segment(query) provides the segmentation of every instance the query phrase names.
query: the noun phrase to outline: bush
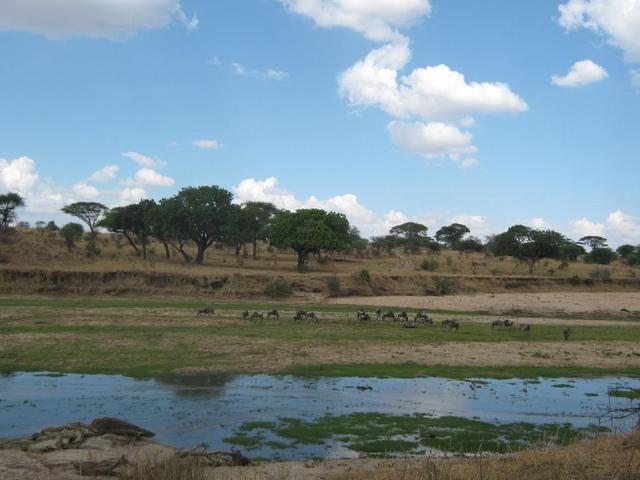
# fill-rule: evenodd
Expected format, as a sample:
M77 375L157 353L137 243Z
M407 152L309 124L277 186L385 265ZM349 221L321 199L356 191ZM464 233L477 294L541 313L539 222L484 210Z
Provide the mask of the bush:
M435 271L439 268L439 264L436 260L430 259L428 260L424 260L421 264L421 268L422 270L431 271Z
M329 292L331 296L336 296L340 293L341 285L339 279L336 277L329 277L327 281L327 285Z
M581 279L578 275L574 275L569 279L569 283L573 286L578 286L582 283Z
M360 280L368 283L369 282L371 281L371 277L370 273L367 269L363 269L358 272L357 277Z
M618 256L615 252L609 248L603 247L599 248L594 248L589 254L585 256L585 263L591 263L607 265L611 263Z
M62 227L60 231L62 235L66 242L68 248L72 248L78 240L80 240L83 234L83 228L81 224L75 223L68 223Z
M280 278L270 281L265 288L264 293L268 296L274 298L285 297L291 295L293 292L291 285L283 279Z
M455 290L454 288L455 286L454 282L446 278L434 278L434 285L438 294L442 295L446 295L453 294Z
M594 281L598 281L602 282L610 280L611 276L611 270L606 268L602 268L600 269L596 269L590 272L589 277Z
M594 283L593 279L589 278L588 278L583 281L584 285L589 286L593 286L594 284Z

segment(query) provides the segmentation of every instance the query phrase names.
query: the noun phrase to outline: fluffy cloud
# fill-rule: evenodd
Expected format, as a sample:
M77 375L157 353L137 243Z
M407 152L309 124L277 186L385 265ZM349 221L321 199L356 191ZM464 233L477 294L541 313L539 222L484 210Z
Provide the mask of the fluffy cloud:
M118 39L134 33L139 30L163 27L167 25L174 19L180 22L190 31L198 27L198 20L196 16L188 17L182 8L180 0L9 0L3 0L0 4L0 29L34 32L53 38L61 38L75 36L102 37L112 39Z
M144 168L161 168L166 166L167 162L148 156L142 154L134 151L128 151L121 155L132 160L140 166Z
M148 198L148 194L145 189L136 187L128 187L120 191L118 203L114 206L122 206L137 203L141 200Z
M579 87L600 81L608 77L607 71L602 67L590 60L583 60L575 63L567 74L563 76L552 76L552 83L559 86L568 87Z
M109 165L95 172L90 176L88 180L92 182L99 183L106 183L114 179L119 171L120 167L116 165Z
M536 217L529 220L531 221L526 222L527 225L533 227L531 228L540 229L547 228L547 223L543 217Z
M605 236L605 225L593 222L585 217L582 218L582 219L570 221L569 224L570 234L577 238L592 235L601 236Z
M640 243L640 219L631 215L627 214L619 210L609 214L607 218L607 224L611 232L623 242Z
M80 182L75 184L72 188L73 193L81 199L86 200L93 200L97 198L100 194L99 190L94 187L83 182Z
M403 118L415 116L430 120L457 117L465 118L472 114L483 113L519 113L527 110L527 104L504 83L467 82L464 76L445 65L440 65L415 69L406 76L398 78L398 71L405 67L411 57L407 42L400 42L375 49L364 58L339 76L339 91L349 102L351 106L358 107L378 106L391 115Z
M37 171L35 161L26 156L9 161L0 158L0 188L16 192L24 196L31 192L38 181L39 176Z
M221 145L218 141L214 140L208 140L205 139L201 140L197 140L192 142L192 145L198 148L202 149L211 150L218 149L222 146Z
M559 6L560 16L558 20L559 24L568 30L583 28L588 29L607 38L610 44L623 50L625 58L628 62L640 62L640 0L570 0Z
M288 72L276 69L270 68L266 70L262 70L252 69L248 68L241 64L235 62L232 63L233 71L238 75L264 79L266 80L281 81L286 79L290 76Z
M388 126L392 141L402 149L430 158L446 156L455 161L459 161L461 155L467 155L477 153L477 148L472 143L471 133L463 132L453 125L438 122L434 122L426 124L421 122L411 123L392 121ZM468 168L477 163L472 157L463 161L467 163L461 166Z
M400 211L392 209L381 215L372 211L361 203L357 195L349 193L322 199L312 196L304 200L299 199L292 193L279 187L276 177L270 177L264 180L257 180L252 178L244 179L233 189L237 202L259 201L270 202L280 208L291 210L297 210L301 208L320 208L345 214L351 223L359 228L363 236L367 237L387 234L391 227L408 221L419 222L431 227L442 224L443 218L438 215L425 215L409 216ZM488 228L484 217L463 215L455 218L462 220L477 234L484 234Z
M160 174L154 170L149 168L142 168L136 172L135 176L124 181L124 184L129 187L170 187L176 184L173 178L166 176Z
M393 41L402 36L396 30L411 25L418 19L430 13L431 7L429 0L279 0L291 11L310 18L320 27L343 27L351 29L362 34L368 39L376 41Z

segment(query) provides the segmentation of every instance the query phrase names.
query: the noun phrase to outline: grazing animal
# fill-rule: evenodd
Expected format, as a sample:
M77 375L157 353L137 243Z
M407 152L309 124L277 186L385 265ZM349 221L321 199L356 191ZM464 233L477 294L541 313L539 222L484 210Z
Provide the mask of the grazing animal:
M367 314L364 309L360 309L357 313L357 318L358 320L362 320L362 317L366 315L368 315Z
M459 330L459 324L456 320L449 319L445 320L441 323L441 324L443 328Z
M493 329L497 327L504 327L504 321L500 320L494 320L491 325L492 330Z
M397 320L401 320L407 321L409 320L408 317L407 313L404 311L397 315Z
M253 312L252 317L251 315L251 320L255 320L258 319L263 320L264 318L264 313L262 312Z
M416 314L414 321L418 322L419 321L424 324L427 324L432 325L433 323L433 318L429 316L423 311L418 311Z
M208 308L205 308L198 310L196 316L198 316L198 317L202 315L212 316L214 313L214 309L210 307L206 307Z
M382 314L382 310L379 308L377 309L376 310L376 314L378 318L379 319L380 319Z
M372 320L370 315L367 313L365 312L361 315L359 315L359 320L363 322L369 322Z
M249 312L248 310L244 310L242 316L243 320L245 320L249 319Z
M565 328L563 332L564 340L567 341L570 337L572 333L570 328Z
M529 333L531 329L531 325L529 324L523 324L518 328L523 331Z
M316 314L313 312L308 312L305 317L311 320L315 320L313 321L318 322L318 318Z
M303 310L299 310L297 311L296 312L296 316L298 316L302 318L306 318L307 316L307 312Z
M278 310L275 310L275 309L268 312L267 317L269 319L273 317L274 318L279 319L280 317Z
M392 312L387 312L382 315L383 320L384 319L389 319L389 318L393 320L394 321L396 321L396 315Z
M504 325L504 327L512 327L516 324L514 323L516 322L505 319L503 323Z
M403 328L409 328L407 329L413 328L417 328L417 323L414 321L405 321L402 325Z
M306 318L306 315L302 315L300 312L296 312L294 316L293 315L293 320L298 321L300 321Z

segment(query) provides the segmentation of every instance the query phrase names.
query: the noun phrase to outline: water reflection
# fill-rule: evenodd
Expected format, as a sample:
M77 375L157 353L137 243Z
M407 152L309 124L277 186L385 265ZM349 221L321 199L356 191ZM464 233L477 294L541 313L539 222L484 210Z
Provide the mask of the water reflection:
M639 381L629 378L508 380L478 380L471 382L438 378L398 379L345 378L301 378L289 376L248 375L238 376L201 375L139 379L102 375L76 375L52 376L45 373L20 373L0 376L0 437L26 436L46 426L77 421L87 422L98 416L113 416L127 419L157 433L157 440L181 447L188 447L203 442L215 449L227 449L231 446L223 440L233 436L243 423L259 421L276 422L281 418L296 418L310 421L326 415L348 415L354 413L375 413L397 415L420 413L437 416L455 416L501 423L526 422L537 424L566 422L578 427L601 423L600 414L610 406L628 406L628 399L608 397L607 390L612 384L624 382L637 386ZM342 457L355 455L337 441L322 445L298 445L286 449L261 447L249 453L268 458L298 459L312 457ZM629 419L626 423L605 424L615 430L631 429L636 419ZM265 440L277 442L278 438L266 435Z

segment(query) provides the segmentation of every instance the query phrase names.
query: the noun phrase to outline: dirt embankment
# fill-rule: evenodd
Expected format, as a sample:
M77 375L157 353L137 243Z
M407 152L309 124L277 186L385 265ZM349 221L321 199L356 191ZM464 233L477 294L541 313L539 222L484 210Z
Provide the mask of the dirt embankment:
M272 272L248 273L232 273L228 272L198 274L191 271L185 273L149 270L122 270L106 271L27 269L15 269L5 268L0 270L0 294L71 294L204 296L222 298L253 298L264 297L267 286L276 279L283 279L292 287L293 295L303 299L317 299L332 296L339 298L394 296L438 296L442 294L521 292L552 292L557 290L599 292L605 291L640 292L640 278L619 278L598 282L588 287L584 285L574 286L567 277L493 276L471 276L441 275L426 273L385 274L381 273L371 274L370 280L351 274L309 273L305 274L291 273L276 274ZM330 291L328 279L336 277L340 286L338 291ZM346 302L370 304L354 298Z
M345 305L362 305L385 308L392 307L417 308L466 312L487 312L498 314L528 313L543 315L564 314L562 315L583 314L617 316L628 318L640 316L640 292L597 292L556 292L479 294L444 296L377 296L342 298L331 299L331 303Z

